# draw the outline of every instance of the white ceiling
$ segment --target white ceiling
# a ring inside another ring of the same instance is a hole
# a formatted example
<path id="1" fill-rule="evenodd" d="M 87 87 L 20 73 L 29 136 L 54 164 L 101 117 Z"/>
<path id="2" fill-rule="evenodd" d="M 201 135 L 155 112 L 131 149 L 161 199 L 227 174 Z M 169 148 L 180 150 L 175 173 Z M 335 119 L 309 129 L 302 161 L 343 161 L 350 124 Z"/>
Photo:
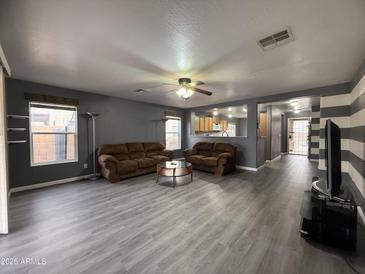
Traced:
<path id="1" fill-rule="evenodd" d="M 15 78 L 126 98 L 186 108 L 334 84 L 351 80 L 365 56 L 365 1 L 361 0 L 240 0 L 126 0 L 122 1 L 72 0 L 2 0 L 0 4 L 0 40 Z M 188 101 L 182 101 L 173 93 L 166 93 L 172 87 L 153 89 L 149 92 L 140 94 L 132 92 L 139 88 L 149 88 L 163 82 L 175 83 L 180 76 L 188 76 L 208 83 L 202 87 L 215 93 L 209 97 L 197 93 Z M 295 41 L 264 53 L 255 41 L 271 34 L 290 27 Z"/>
<path id="2" fill-rule="evenodd" d="M 301 97 L 297 98 L 293 98 L 289 100 L 282 101 L 278 101 L 260 104 L 259 104 L 258 108 L 260 109 L 264 109 L 269 106 L 275 106 L 279 108 L 283 113 L 286 112 L 292 112 L 296 109 L 302 111 L 311 111 L 313 105 L 314 106 L 319 106 L 320 104 L 320 97 Z"/>

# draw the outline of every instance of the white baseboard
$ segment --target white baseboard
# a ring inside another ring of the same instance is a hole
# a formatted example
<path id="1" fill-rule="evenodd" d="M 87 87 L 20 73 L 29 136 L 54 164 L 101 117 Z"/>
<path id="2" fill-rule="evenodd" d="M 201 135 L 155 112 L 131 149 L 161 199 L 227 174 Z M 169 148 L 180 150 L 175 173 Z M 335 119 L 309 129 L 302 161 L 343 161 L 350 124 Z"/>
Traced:
<path id="1" fill-rule="evenodd" d="M 236 165 L 237 170 L 238 169 L 251 171 L 255 171 L 255 172 L 264 167 L 264 165 L 261 166 L 257 168 L 249 167 L 238 165 Z"/>
<path id="2" fill-rule="evenodd" d="M 252 171 L 257 171 L 257 168 L 249 167 L 238 165 L 236 165 L 237 170 L 238 169 Z"/>
<path id="3" fill-rule="evenodd" d="M 274 161 L 279 160 L 281 158 L 282 154 L 279 155 L 274 158 L 275 159 L 270 160 L 266 160 L 265 163 L 269 164 Z"/>
<path id="4" fill-rule="evenodd" d="M 55 185 L 73 182 L 78 181 L 83 179 L 87 179 L 93 176 L 94 174 L 90 174 L 86 175 L 68 178 L 52 181 L 35 184 L 23 186 L 12 188 L 9 191 L 9 196 L 13 193 L 30 190 L 35 189 L 42 188 Z M 99 174 L 96 174 L 97 175 L 99 176 Z"/>

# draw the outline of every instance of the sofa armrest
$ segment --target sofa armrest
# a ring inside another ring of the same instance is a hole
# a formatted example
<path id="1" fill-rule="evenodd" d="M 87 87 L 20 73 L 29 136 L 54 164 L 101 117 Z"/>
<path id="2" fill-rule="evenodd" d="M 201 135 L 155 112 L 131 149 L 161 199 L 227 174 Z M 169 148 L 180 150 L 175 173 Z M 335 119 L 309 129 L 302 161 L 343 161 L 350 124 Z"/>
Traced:
<path id="1" fill-rule="evenodd" d="M 233 157 L 231 153 L 222 153 L 218 155 L 217 159 L 218 165 L 222 165 L 221 166 L 225 165 L 230 162 L 232 161 Z"/>
<path id="2" fill-rule="evenodd" d="M 118 161 L 114 156 L 106 154 L 103 154 L 98 157 L 99 164 L 100 163 L 102 165 L 107 162 L 112 162 L 118 164 Z"/>
<path id="3" fill-rule="evenodd" d="M 167 149 L 163 150 L 159 153 L 162 155 L 167 157 L 171 160 L 173 157 L 173 151 L 171 150 L 165 150 Z"/>
<path id="4" fill-rule="evenodd" d="M 185 158 L 189 157 L 189 156 L 197 154 L 197 151 L 194 149 L 186 149 L 185 151 L 184 149 L 184 154 Z"/>
<path id="5" fill-rule="evenodd" d="M 98 157 L 98 161 L 101 167 L 101 172 L 103 176 L 104 177 L 111 182 L 116 182 L 120 180 L 120 178 L 118 174 L 118 168 L 117 170 L 118 161 L 114 156 L 106 154 L 103 154 Z"/>
<path id="6" fill-rule="evenodd" d="M 222 153 L 218 155 L 218 160 L 224 158 L 228 159 L 233 157 L 231 153 L 224 152 L 226 153 Z"/>

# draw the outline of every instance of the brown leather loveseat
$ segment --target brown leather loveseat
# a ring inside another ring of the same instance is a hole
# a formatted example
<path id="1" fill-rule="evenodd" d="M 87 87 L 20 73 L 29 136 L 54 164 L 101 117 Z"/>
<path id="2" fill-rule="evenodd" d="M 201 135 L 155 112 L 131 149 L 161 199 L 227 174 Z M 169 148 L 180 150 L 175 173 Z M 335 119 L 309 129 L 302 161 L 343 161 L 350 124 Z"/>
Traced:
<path id="1" fill-rule="evenodd" d="M 124 144 L 107 144 L 100 147 L 97 153 L 98 157 L 98 161 L 101 167 L 101 174 L 107 179 L 112 182 L 116 182 L 122 179 L 139 175 L 150 173 L 156 171 L 156 164 L 165 161 L 171 160 L 173 156 L 173 151 L 165 150 L 163 145 L 159 143 L 126 143 Z"/>
<path id="2" fill-rule="evenodd" d="M 188 162 L 192 163 L 194 169 L 197 169 L 205 171 L 212 172 L 216 175 L 221 176 L 230 172 L 234 171 L 236 166 L 236 147 L 228 143 L 219 143 L 203 142 L 199 142 L 194 145 L 192 149 L 185 150 L 184 153 L 185 158 Z"/>

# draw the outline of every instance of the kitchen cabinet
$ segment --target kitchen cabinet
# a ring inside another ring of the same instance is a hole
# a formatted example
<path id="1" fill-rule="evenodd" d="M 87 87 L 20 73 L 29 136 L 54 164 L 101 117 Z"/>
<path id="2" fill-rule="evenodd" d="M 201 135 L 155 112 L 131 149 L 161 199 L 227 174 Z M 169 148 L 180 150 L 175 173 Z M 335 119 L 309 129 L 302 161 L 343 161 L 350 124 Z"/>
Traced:
<path id="1" fill-rule="evenodd" d="M 201 116 L 199 118 L 199 131 L 204 132 L 205 131 L 205 127 L 204 118 L 205 117 Z"/>
<path id="2" fill-rule="evenodd" d="M 219 124 L 220 124 L 221 131 L 223 131 L 223 132 L 228 130 L 228 121 L 223 119 L 221 119 Z"/>
<path id="3" fill-rule="evenodd" d="M 201 131 L 198 129 L 200 129 L 199 124 L 200 126 L 199 116 L 195 115 L 195 116 L 194 131 L 197 132 Z"/>

